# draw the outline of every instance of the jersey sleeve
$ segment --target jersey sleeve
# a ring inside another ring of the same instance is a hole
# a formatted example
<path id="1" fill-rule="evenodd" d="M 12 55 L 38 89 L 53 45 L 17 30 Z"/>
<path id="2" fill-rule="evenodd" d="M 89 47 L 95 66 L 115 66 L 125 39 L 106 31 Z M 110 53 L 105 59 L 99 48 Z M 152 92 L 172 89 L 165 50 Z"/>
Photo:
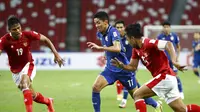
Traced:
<path id="1" fill-rule="evenodd" d="M 156 48 L 160 50 L 165 50 L 165 47 L 167 43 L 167 41 L 163 40 L 156 40 L 153 39 L 149 40 L 147 46 L 148 44 L 148 48 L 152 49 L 150 48 Z"/>
<path id="2" fill-rule="evenodd" d="M 29 32 L 24 32 L 27 38 L 29 38 L 31 40 L 40 40 L 40 36 L 41 34 L 34 31 L 27 31 Z"/>
<path id="3" fill-rule="evenodd" d="M 112 42 L 117 41 L 121 40 L 120 39 L 120 35 L 118 31 L 116 30 L 112 30 L 111 34 L 112 40 Z"/>
<path id="4" fill-rule="evenodd" d="M 180 43 L 180 40 L 178 35 L 176 34 L 175 33 L 176 40 L 175 38 L 175 43 L 176 45 Z"/>
<path id="5" fill-rule="evenodd" d="M 131 58 L 134 59 L 139 59 L 139 57 L 137 53 L 135 48 L 132 49 L 132 54 Z"/>

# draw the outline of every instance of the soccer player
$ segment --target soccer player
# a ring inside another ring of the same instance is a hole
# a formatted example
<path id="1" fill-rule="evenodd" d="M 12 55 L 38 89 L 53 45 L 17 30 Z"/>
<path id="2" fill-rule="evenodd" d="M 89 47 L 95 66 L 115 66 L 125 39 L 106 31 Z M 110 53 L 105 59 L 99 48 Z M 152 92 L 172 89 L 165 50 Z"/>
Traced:
<path id="1" fill-rule="evenodd" d="M 40 40 L 41 41 L 45 43 L 50 48 L 53 53 L 55 57 L 55 62 L 59 64 L 59 66 L 63 65 L 63 60 L 59 55 L 56 50 L 54 46 L 49 39 L 45 36 L 41 34 L 34 31 L 22 31 L 21 28 L 20 20 L 16 17 L 14 16 L 10 16 L 7 21 L 7 24 L 9 32 L 2 37 L 0 39 L 0 54 L 1 54 L 3 50 L 7 53 L 11 72 L 12 72 L 12 76 L 15 83 L 22 92 L 24 96 L 24 103 L 26 108 L 26 112 L 32 112 L 32 105 L 33 101 L 38 102 L 36 103 L 46 104 L 48 108 L 48 112 L 53 112 L 55 111 L 53 107 L 53 100 L 54 99 L 45 97 L 40 93 L 35 91 L 32 86 L 32 82 L 36 74 L 36 68 L 34 65 L 31 52 L 30 51 L 30 45 L 32 41 Z"/>
<path id="2" fill-rule="evenodd" d="M 189 54 L 189 58 L 191 56 L 193 56 L 193 71 L 194 73 L 199 79 L 198 83 L 200 84 L 200 75 L 198 69 L 199 66 L 200 68 L 200 33 L 196 32 L 195 34 L 194 32 L 194 42 L 193 40 L 192 45 L 193 49 L 190 55 Z"/>
<path id="3" fill-rule="evenodd" d="M 180 97 L 177 84 L 176 75 L 171 68 L 170 68 L 168 59 L 163 50 L 166 50 L 170 55 L 173 64 L 178 70 L 183 71 L 185 68 L 185 66 L 182 66 L 177 63 L 176 56 L 173 45 L 171 42 L 162 40 L 156 40 L 143 37 L 142 29 L 141 28 L 140 24 L 135 23 L 137 24 L 131 24 L 127 26 L 125 30 L 127 38 L 130 44 L 134 47 L 132 51 L 132 57 L 131 61 L 128 65 L 123 63 L 123 62 L 116 57 L 117 58 L 111 60 L 112 65 L 125 70 L 134 71 L 137 69 L 138 63 L 140 59 L 142 62 L 151 73 L 154 78 L 148 82 L 144 85 L 143 85 L 136 91 L 135 91 L 133 96 L 135 101 L 136 110 L 139 112 L 147 112 L 146 107 L 146 105 L 143 99 L 144 98 L 146 98 L 151 97 L 156 95 L 160 97 L 163 97 L 169 106 L 176 112 L 200 112 L 200 108 L 199 106 L 194 104 L 185 106 L 185 105 Z"/>
<path id="4" fill-rule="evenodd" d="M 173 32 L 171 32 L 171 26 L 170 22 L 166 21 L 165 22 L 164 21 L 162 25 L 163 27 L 163 33 L 162 33 L 159 35 L 158 35 L 157 39 L 160 40 L 164 40 L 172 42 L 172 43 L 177 54 L 177 60 L 176 58 L 177 62 L 180 54 L 180 50 L 181 48 L 179 38 L 177 34 Z M 174 67 L 171 59 L 170 56 L 166 50 L 165 52 L 168 58 L 170 66 L 172 69 L 176 74 L 176 75 L 178 86 L 179 91 L 182 99 L 184 99 L 184 95 L 183 90 L 182 83 L 180 79 L 177 74 L 178 74 L 178 70 Z"/>
<path id="5" fill-rule="evenodd" d="M 133 96 L 133 92 L 137 89 L 136 86 L 136 82 L 134 73 L 129 71 L 123 70 L 112 65 L 110 61 L 115 57 L 119 58 L 118 59 L 126 64 L 130 63 L 129 62 L 125 55 L 123 45 L 122 45 L 119 32 L 115 28 L 110 25 L 109 24 L 109 18 L 107 13 L 103 11 L 99 11 L 101 12 L 97 12 L 94 16 L 94 22 L 96 27 L 98 31 L 97 33 L 97 37 L 100 39 L 103 46 L 100 46 L 92 42 L 87 42 L 88 45 L 91 49 L 104 50 L 105 52 L 107 62 L 104 71 L 100 73 L 96 79 L 93 86 L 92 91 L 92 101 L 94 109 L 95 112 L 100 112 L 100 102 L 101 104 L 100 95 L 100 91 L 105 87 L 109 85 L 111 85 L 117 80 L 119 80 L 126 88 L 129 92 L 131 96 Z M 145 102 L 148 104 L 152 106 L 159 112 L 160 110 L 161 105 L 152 99 L 150 98 L 148 98 L 148 102 Z"/>
<path id="6" fill-rule="evenodd" d="M 118 20 L 117 22 L 116 20 L 114 27 L 115 25 L 115 27 L 120 33 L 121 40 L 123 45 L 125 49 L 125 53 L 127 58 L 129 61 L 130 62 L 132 54 L 132 47 L 128 42 L 125 37 L 125 24 L 123 20 Z M 122 91 L 120 90 L 122 87 L 123 91 L 123 99 L 122 99 L 120 104 L 119 105 L 120 108 L 125 108 L 126 106 L 128 95 L 128 90 L 124 87 L 123 86 L 119 80 L 117 80 L 116 83 L 117 88 L 117 92 Z M 137 86 L 139 89 L 140 85 L 136 79 Z M 119 94 L 119 92 L 117 96 L 118 98 Z M 135 72 L 134 73 L 135 75 Z"/>

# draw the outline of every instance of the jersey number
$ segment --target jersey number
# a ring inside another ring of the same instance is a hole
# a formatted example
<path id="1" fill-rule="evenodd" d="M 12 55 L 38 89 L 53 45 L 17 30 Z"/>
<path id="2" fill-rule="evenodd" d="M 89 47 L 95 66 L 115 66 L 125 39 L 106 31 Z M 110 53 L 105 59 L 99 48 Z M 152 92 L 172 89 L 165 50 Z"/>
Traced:
<path id="1" fill-rule="evenodd" d="M 133 86 L 133 80 L 128 80 L 127 83 L 128 81 L 129 87 L 131 87 Z"/>
<path id="2" fill-rule="evenodd" d="M 23 53 L 23 49 L 21 48 L 17 49 L 16 49 L 18 56 L 22 55 Z"/>
<path id="3" fill-rule="evenodd" d="M 148 64 L 148 62 L 143 55 L 141 58 L 144 63 Z"/>

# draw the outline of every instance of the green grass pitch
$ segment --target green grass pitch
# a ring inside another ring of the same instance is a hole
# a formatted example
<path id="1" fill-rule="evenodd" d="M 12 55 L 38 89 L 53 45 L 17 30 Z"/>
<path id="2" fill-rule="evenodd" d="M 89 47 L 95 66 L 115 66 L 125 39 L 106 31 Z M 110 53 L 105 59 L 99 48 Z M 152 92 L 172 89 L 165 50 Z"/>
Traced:
<path id="1" fill-rule="evenodd" d="M 54 98 L 54 105 L 57 112 L 93 112 L 93 109 L 91 101 L 91 95 L 92 85 L 96 77 L 101 71 L 37 71 L 37 74 L 33 82 L 33 86 L 37 92 L 41 92 L 45 96 Z M 0 71 L 0 112 L 25 112 L 23 101 L 23 96 L 17 88 L 14 83 L 12 79 L 11 73 L 8 71 Z M 115 86 L 109 86 L 104 89 L 101 93 L 101 108 L 102 112 L 136 112 L 134 106 L 132 99 L 129 97 L 126 109 L 121 109 L 117 107 L 119 103 L 116 99 L 116 90 Z M 183 84 L 185 96 L 184 102 L 187 104 L 194 103 L 200 105 L 200 84 L 197 83 L 198 78 L 194 75 L 193 75 L 192 71 L 188 71 L 184 73 L 179 72 L 179 76 L 181 79 Z M 137 78 L 142 85 L 144 83 L 151 79 L 150 73 L 145 70 L 139 70 L 137 73 Z M 47 112 L 46 106 L 41 104 L 34 103 L 33 112 Z M 163 106 L 164 112 L 172 112 L 172 111 L 163 101 Z M 153 112 L 153 109 L 150 107 L 148 107 L 148 112 Z M 158 97 L 153 97 L 156 99 Z"/>

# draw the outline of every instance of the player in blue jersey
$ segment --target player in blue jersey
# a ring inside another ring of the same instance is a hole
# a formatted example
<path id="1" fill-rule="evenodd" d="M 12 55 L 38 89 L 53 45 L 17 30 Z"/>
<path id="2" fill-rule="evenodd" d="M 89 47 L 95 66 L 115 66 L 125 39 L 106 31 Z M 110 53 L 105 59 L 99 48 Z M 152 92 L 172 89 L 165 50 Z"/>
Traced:
<path id="1" fill-rule="evenodd" d="M 132 54 L 132 50 L 133 48 L 128 42 L 125 37 L 125 24 L 123 20 L 118 20 L 117 22 L 116 20 L 114 27 L 115 25 L 115 27 L 120 33 L 121 40 L 124 47 L 126 51 L 125 52 L 126 56 L 129 61 L 130 62 Z M 123 99 L 122 99 L 120 104 L 119 105 L 120 108 L 125 108 L 126 106 L 126 104 L 128 96 L 128 91 L 124 86 L 123 91 Z M 137 82 L 137 86 L 139 89 L 140 85 L 137 81 L 136 84 Z M 118 86 L 120 82 L 120 80 L 117 85 Z M 135 72 L 134 73 L 135 75 Z"/>
<path id="2" fill-rule="evenodd" d="M 164 21 L 162 25 L 163 27 L 163 33 L 162 33 L 156 38 L 159 40 L 164 40 L 172 42 L 173 45 L 177 54 L 177 62 L 180 54 L 180 43 L 179 38 L 177 34 L 173 32 L 171 32 L 171 26 L 170 28 L 171 24 L 167 21 L 165 21 L 165 23 Z M 181 98 L 184 99 L 184 96 L 182 84 L 180 78 L 177 76 L 176 75 L 177 79 L 178 87 L 180 94 Z M 168 52 L 165 51 L 166 56 L 167 55 L 169 62 L 170 66 L 177 75 L 178 70 L 173 66 L 170 56 L 168 53 Z"/>
<path id="3" fill-rule="evenodd" d="M 91 49 L 104 50 L 105 52 L 106 59 L 107 61 L 106 66 L 103 72 L 100 73 L 96 79 L 93 85 L 92 92 L 92 101 L 94 109 L 95 112 L 100 112 L 100 106 L 101 102 L 100 97 L 100 91 L 105 87 L 109 85 L 111 85 L 117 80 L 119 80 L 127 89 L 132 97 L 133 99 L 133 92 L 137 89 L 136 85 L 135 74 L 131 72 L 127 71 L 112 65 L 111 63 L 111 59 L 117 58 L 121 61 L 126 64 L 129 64 L 129 62 L 125 54 L 125 50 L 121 42 L 121 40 L 119 32 L 115 28 L 110 25 L 109 24 L 109 18 L 107 13 L 103 11 L 99 11 L 101 12 L 97 12 L 94 16 L 94 23 L 98 31 L 97 33 L 97 37 L 101 40 L 102 46 L 100 46 L 92 42 L 87 42 L 89 48 L 90 47 Z M 157 111 L 161 111 L 160 108 L 161 106 L 157 102 L 150 98 L 146 103 L 156 108 Z"/>
<path id="4" fill-rule="evenodd" d="M 193 48 L 192 53 L 188 56 L 193 56 L 193 71 L 195 75 L 199 77 L 199 79 L 198 83 L 200 83 L 200 75 L 198 71 L 198 67 L 200 67 L 200 33 L 194 33 L 194 41 L 192 42 L 192 46 Z"/>

